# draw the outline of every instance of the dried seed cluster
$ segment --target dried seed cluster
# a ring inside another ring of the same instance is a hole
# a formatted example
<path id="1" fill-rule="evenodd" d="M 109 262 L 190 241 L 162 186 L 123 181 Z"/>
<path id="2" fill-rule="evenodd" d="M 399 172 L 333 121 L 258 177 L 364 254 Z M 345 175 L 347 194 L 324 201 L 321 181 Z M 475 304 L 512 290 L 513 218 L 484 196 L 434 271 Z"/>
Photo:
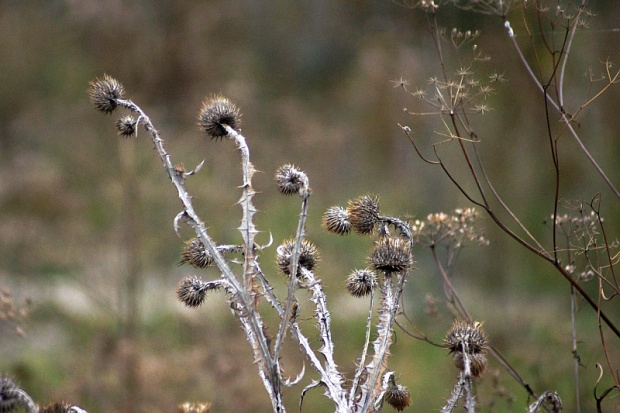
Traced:
<path id="1" fill-rule="evenodd" d="M 411 396 L 409 392 L 406 387 L 401 385 L 392 383 L 386 390 L 384 397 L 384 400 L 394 408 L 399 411 L 403 410 L 411 404 Z"/>
<path id="2" fill-rule="evenodd" d="M 222 139 L 228 135 L 228 132 L 224 126 L 224 124 L 239 132 L 241 123 L 241 115 L 239 109 L 231 102 L 227 98 L 217 95 L 206 99 L 203 103 L 200 111 L 198 124 L 208 136 L 214 139 Z"/>
<path id="3" fill-rule="evenodd" d="M 39 409 L 39 413 L 73 413 L 78 411 L 73 405 L 69 404 L 65 402 L 55 402 L 47 405 L 40 410 Z M 83 411 L 80 409 L 79 411 Z"/>
<path id="4" fill-rule="evenodd" d="M 357 297 L 363 297 L 370 294 L 377 284 L 376 274 L 372 271 L 368 269 L 354 270 L 348 277 L 346 283 L 346 289 L 352 296 Z"/>
<path id="5" fill-rule="evenodd" d="M 21 403 L 19 395 L 19 389 L 17 385 L 10 377 L 6 376 L 0 376 L 0 412 L 8 412 L 12 411 Z"/>
<path id="6" fill-rule="evenodd" d="M 214 261 L 213 257 L 207 252 L 205 247 L 199 238 L 195 237 L 185 242 L 184 248 L 181 253 L 181 260 L 178 264 L 189 264 L 197 268 L 203 269 L 213 265 Z"/>
<path id="7" fill-rule="evenodd" d="M 386 237 L 380 240 L 376 245 L 370 257 L 370 261 L 376 271 L 380 271 L 388 273 L 397 273 L 405 271 L 412 267 L 413 263 L 413 260 L 408 243 L 400 238 Z"/>
<path id="8" fill-rule="evenodd" d="M 297 194 L 302 195 L 308 192 L 308 179 L 305 173 L 297 168 L 293 165 L 288 164 L 280 167 L 276 172 L 275 177 L 275 181 L 278 191 L 285 195 L 293 195 Z"/>
<path id="9" fill-rule="evenodd" d="M 120 82 L 105 73 L 102 79 L 97 78 L 89 83 L 89 88 L 88 92 L 90 97 L 91 103 L 94 105 L 95 109 L 105 113 L 110 113 L 114 111 L 118 105 L 117 99 L 123 99 L 124 93 L 125 93 L 124 88 Z"/>
<path id="10" fill-rule="evenodd" d="M 299 275 L 301 272 L 300 266 L 309 271 L 313 271 L 319 259 L 319 252 L 315 245 L 309 241 L 304 239 L 301 244 L 297 274 Z M 295 246 L 295 240 L 287 240 L 276 249 L 276 262 L 279 269 L 285 274 L 291 276 L 291 271 L 292 257 Z"/>
<path id="11" fill-rule="evenodd" d="M 481 377 L 485 372 L 487 363 L 486 355 L 488 347 L 488 338 L 482 327 L 481 323 L 477 322 L 471 323 L 461 320 L 455 320 L 447 334 L 445 340 L 447 347 L 453 355 L 453 361 L 456 367 L 462 370 L 465 368 L 465 362 L 464 351 L 468 355 L 470 362 L 471 375 L 477 378 Z"/>
<path id="12" fill-rule="evenodd" d="M 348 219 L 354 231 L 362 235 L 369 234 L 373 232 L 375 224 L 379 221 L 379 201 L 378 197 L 371 195 L 364 195 L 348 202 Z"/>
<path id="13" fill-rule="evenodd" d="M 131 137 L 136 135 L 137 129 L 137 122 L 135 118 L 130 115 L 126 115 L 117 120 L 116 124 L 117 130 L 119 135 L 125 137 Z"/>
<path id="14" fill-rule="evenodd" d="M 179 284 L 177 288 L 177 298 L 187 306 L 192 308 L 200 306 L 204 302 L 207 290 L 214 288 L 209 283 L 205 282 L 200 278 L 196 276 L 187 276 Z"/>
<path id="15" fill-rule="evenodd" d="M 339 235 L 348 235 L 351 230 L 351 223 L 349 219 L 347 210 L 341 207 L 337 206 L 332 206 L 324 213 L 322 221 L 324 227 L 330 232 Z"/>

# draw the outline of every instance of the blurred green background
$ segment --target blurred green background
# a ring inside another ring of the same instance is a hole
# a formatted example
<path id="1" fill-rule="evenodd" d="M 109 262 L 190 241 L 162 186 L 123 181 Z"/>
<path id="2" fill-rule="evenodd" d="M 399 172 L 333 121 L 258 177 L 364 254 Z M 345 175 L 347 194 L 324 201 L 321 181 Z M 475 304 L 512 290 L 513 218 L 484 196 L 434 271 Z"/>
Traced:
<path id="1" fill-rule="evenodd" d="M 171 224 L 181 205 L 144 130 L 134 139 L 117 138 L 114 124 L 117 114 L 105 117 L 91 108 L 86 91 L 90 80 L 108 73 L 125 85 L 127 96 L 143 108 L 159 130 L 174 163 L 182 162 L 190 169 L 205 159 L 205 168 L 187 183 L 197 208 L 217 243 L 238 243 L 240 163 L 232 143 L 208 141 L 195 126 L 203 97 L 219 92 L 240 106 L 253 164 L 261 172 L 255 176 L 258 242 L 266 244 L 271 233 L 276 244 L 262 253 L 261 265 L 281 294 L 284 282 L 274 269 L 275 245 L 295 234 L 299 201 L 278 195 L 272 183 L 276 167 L 291 162 L 307 172 L 313 190 L 307 231 L 323 253 L 318 275 L 324 280 L 332 313 L 338 364 L 350 378 L 363 342 L 367 301 L 350 298 L 342 287 L 350 270 L 364 267 L 373 240 L 356 236 L 342 238 L 327 234 L 320 226 L 322 211 L 366 192 L 380 195 L 383 215 L 423 218 L 430 213 L 470 206 L 438 169 L 421 161 L 397 124 L 409 125 L 428 155 L 443 126 L 436 116 L 412 117 L 402 109 L 421 112 L 429 109 L 389 81 L 405 78 L 414 90 L 427 87 L 427 79 L 440 73 L 425 14 L 390 1 L 114 1 L 3 1 L 0 9 L 0 287 L 11 290 L 16 307 L 30 309 L 20 337 L 12 320 L 0 322 L 0 370 L 15 377 L 38 402 L 64 398 L 92 412 L 171 412 L 182 401 L 209 401 L 216 412 L 270 411 L 270 407 L 247 342 L 223 295 L 211 294 L 203 307 L 190 311 L 175 300 L 175 285 L 193 269 L 177 266 L 182 241 L 192 235 L 186 227 L 180 240 Z M 483 323 L 490 339 L 535 391 L 558 390 L 568 411 L 576 411 L 570 321 L 569 285 L 546 263 L 523 250 L 485 218 L 480 223 L 491 245 L 464 249 L 453 280 L 472 314 Z M 496 71 L 507 79 L 486 102 L 493 110 L 472 120 L 482 142 L 481 151 L 494 184 L 524 223 L 549 246 L 550 228 L 542 224 L 552 214 L 553 176 L 542 100 L 511 47 L 501 19 L 444 6 L 438 13 L 444 27 L 483 31 L 476 43 L 491 59 L 472 67 L 483 79 Z M 567 74 L 566 101 L 572 112 L 602 84 L 589 82 L 586 72 L 602 73 L 604 60 L 620 61 L 620 1 L 590 1 L 595 15 L 577 35 Z M 444 350 L 397 332 L 390 365 L 413 395 L 412 411 L 437 411 L 448 396 L 458 373 Z M 415 250 L 417 267 L 406 287 L 405 308 L 412 321 L 433 340 L 440 343 L 452 320 L 443 302 L 443 285 L 426 249 Z M 617 104 L 620 93 L 613 87 L 579 117 L 579 133 L 613 182 L 620 183 Z M 562 199 L 588 201 L 600 193 L 611 240 L 620 232 L 617 202 L 570 137 L 561 137 Z M 581 397 L 584 411 L 593 411 L 592 391 L 597 375 L 595 363 L 605 364 L 594 312 L 580 301 L 578 316 Z M 491 359 L 487 376 L 478 385 L 480 411 L 523 411 L 529 400 L 524 391 Z M 529 59 L 534 60 L 541 38 L 528 42 L 519 5 L 508 15 Z M 294 342 L 289 342 L 283 363 L 287 373 L 294 377 L 304 363 Z M 332 404 L 315 390 L 304 400 L 304 411 L 332 411 Z M 294 412 L 302 387 L 316 377 L 308 364 L 302 385 L 286 390 L 287 406 Z M 310 304 L 302 325 L 318 346 Z M 618 339 L 607 335 L 610 355 L 620 361 Z M 427 314 L 428 300 L 437 300 L 438 314 Z M 607 310 L 619 323 L 617 302 Z M 264 304 L 272 332 L 277 322 Z M 584 286 L 596 298 L 596 282 Z M 457 177 L 466 172 L 454 163 Z M 601 387 L 612 384 L 607 374 Z M 212 269 L 204 277 L 218 276 Z"/>

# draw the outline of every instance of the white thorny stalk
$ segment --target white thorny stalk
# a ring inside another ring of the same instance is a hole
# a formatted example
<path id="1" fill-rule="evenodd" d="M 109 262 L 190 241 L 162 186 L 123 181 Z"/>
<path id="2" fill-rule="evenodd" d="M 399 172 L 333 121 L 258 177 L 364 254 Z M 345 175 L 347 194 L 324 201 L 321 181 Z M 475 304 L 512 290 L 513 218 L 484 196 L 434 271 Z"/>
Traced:
<path id="1" fill-rule="evenodd" d="M 183 209 L 174 220 L 174 227 L 178 234 L 179 223 L 185 223 L 192 228 L 221 273 L 221 277 L 216 283 L 226 291 L 233 315 L 238 318 L 252 348 L 259 375 L 268 394 L 275 412 L 286 412 L 282 395 L 282 387 L 296 385 L 303 377 L 305 369 L 293 380 L 283 378 L 280 362 L 283 340 L 288 330 L 293 339 L 299 343 L 300 349 L 319 376 L 303 389 L 300 401 L 300 409 L 305 394 L 308 390 L 321 386 L 325 388 L 325 395 L 335 404 L 335 411 L 339 413 L 380 411 L 387 380 L 394 372 L 386 371 L 393 325 L 398 311 L 400 298 L 407 276 L 407 271 L 396 274 L 386 274 L 382 286 L 382 300 L 377 327 L 377 337 L 373 343 L 374 357 L 364 365 L 370 334 L 373 299 L 368 317 L 366 339 L 360 362 L 356 370 L 352 387 L 346 390 L 344 376 L 339 372 L 334 356 L 330 313 L 327 307 L 327 299 L 320 280 L 316 279 L 313 273 L 298 265 L 307 215 L 307 206 L 310 195 L 307 179 L 300 193 L 302 204 L 291 262 L 288 292 L 284 303 L 276 297 L 272 287 L 259 266 L 256 253 L 259 248 L 254 241 L 258 231 L 252 221 L 256 210 L 251 200 L 255 194 L 251 181 L 255 170 L 250 160 L 250 153 L 244 136 L 228 125 L 220 124 L 227 131 L 227 138 L 234 141 L 241 155 L 241 163 L 243 175 L 242 194 L 238 202 L 242 209 L 243 217 L 239 228 L 243 241 L 243 278 L 238 277 L 208 234 L 205 224 L 197 214 L 192 204 L 192 199 L 185 186 L 186 179 L 200 170 L 202 164 L 190 172 L 180 172 L 174 168 L 170 155 L 164 149 L 164 142 L 146 114 L 132 100 L 116 99 L 117 104 L 135 113 L 138 117 L 137 123 L 146 129 L 183 205 Z M 301 288 L 306 288 L 312 291 L 311 301 L 315 306 L 315 316 L 320 336 L 322 361 L 308 339 L 302 332 L 295 318 L 298 303 L 294 293 Z M 262 296 L 278 312 L 280 323 L 274 346 L 271 348 L 257 304 Z M 409 238 L 406 225 L 398 229 Z M 298 270 L 304 281 L 303 286 L 299 285 Z"/>

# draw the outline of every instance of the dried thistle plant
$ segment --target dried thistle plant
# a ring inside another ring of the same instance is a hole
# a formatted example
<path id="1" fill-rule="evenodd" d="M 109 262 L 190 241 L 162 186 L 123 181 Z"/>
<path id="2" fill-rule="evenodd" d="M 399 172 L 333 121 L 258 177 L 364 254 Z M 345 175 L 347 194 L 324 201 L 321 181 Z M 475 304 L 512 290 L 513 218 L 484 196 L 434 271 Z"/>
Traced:
<path id="1" fill-rule="evenodd" d="M 146 114 L 132 101 L 124 99 L 125 91 L 119 82 L 107 75 L 90 83 L 90 93 L 94 108 L 107 114 L 122 106 L 131 114 L 122 116 L 116 124 L 120 136 L 134 136 L 142 126 L 150 136 L 183 205 L 183 209 L 173 221 L 177 233 L 181 224 L 189 225 L 197 235 L 184 243 L 179 264 L 188 264 L 200 270 L 216 267 L 220 275 L 218 279 L 207 281 L 195 275 L 185 277 L 177 286 L 177 298 L 188 307 L 198 307 L 204 302 L 209 291 L 224 291 L 234 316 L 239 320 L 252 348 L 259 375 L 270 398 L 274 411 L 283 412 L 282 388 L 299 382 L 304 374 L 303 370 L 295 381 L 284 377 L 280 363 L 285 335 L 294 339 L 319 377 L 301 391 L 301 403 L 307 392 L 319 386 L 324 387 L 337 412 L 364 412 L 379 411 L 384 401 L 401 411 L 411 402 L 409 391 L 394 382 L 393 372 L 386 370 L 395 320 L 406 279 L 413 266 L 411 247 L 412 238 L 408 223 L 397 218 L 380 215 L 378 196 L 364 195 L 350 201 L 347 208 L 333 207 L 323 216 L 323 224 L 328 231 L 345 236 L 352 231 L 362 235 L 376 235 L 378 239 L 369 259 L 372 269 L 354 271 L 348 279 L 346 289 L 356 297 L 370 296 L 366 338 L 352 384 L 348 386 L 334 359 L 331 318 L 321 280 L 316 276 L 319 248 L 305 237 L 308 203 L 312 192 L 307 175 L 298 167 L 290 164 L 282 166 L 276 171 L 274 181 L 277 190 L 284 195 L 298 195 L 302 200 L 296 234 L 276 248 L 276 264 L 280 272 L 285 275 L 288 289 L 285 297 L 277 297 L 269 279 L 262 271 L 258 261 L 259 254 L 265 248 L 254 242 L 257 231 L 253 221 L 256 210 L 252 201 L 255 194 L 251 181 L 255 170 L 250 161 L 250 152 L 245 139 L 240 133 L 240 110 L 229 100 L 221 96 L 207 97 L 200 110 L 198 124 L 201 130 L 214 141 L 233 141 L 241 155 L 242 193 L 240 200 L 242 219 L 240 227 L 241 241 L 239 245 L 218 245 L 209 237 L 206 225 L 196 213 L 185 185 L 187 179 L 199 173 L 201 165 L 189 173 L 181 162 L 174 165 L 164 147 L 164 142 Z M 300 290 L 308 290 L 311 296 L 309 301 L 314 308 L 321 345 L 319 349 L 314 349 L 296 321 L 302 304 L 295 294 Z M 280 319 L 275 336 L 268 336 L 258 304 L 263 299 L 276 310 Z M 373 320 L 374 293 L 378 288 L 382 294 L 379 315 Z M 179 406 L 180 411 L 202 411 L 203 407 L 186 403 Z M 228 258 L 229 252 L 242 255 L 242 261 Z M 370 341 L 373 324 L 376 330 L 376 340 Z M 367 360 L 368 349 L 372 344 L 372 356 Z M 235 271 L 240 262 L 241 270 Z"/>

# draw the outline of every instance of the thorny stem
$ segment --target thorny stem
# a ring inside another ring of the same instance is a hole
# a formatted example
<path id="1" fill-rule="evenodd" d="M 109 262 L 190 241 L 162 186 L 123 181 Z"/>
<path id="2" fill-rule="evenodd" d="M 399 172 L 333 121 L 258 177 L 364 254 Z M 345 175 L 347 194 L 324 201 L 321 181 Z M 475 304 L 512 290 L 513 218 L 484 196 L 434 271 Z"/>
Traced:
<path id="1" fill-rule="evenodd" d="M 371 362 L 366 366 L 366 370 L 370 370 L 362 392 L 363 398 L 363 404 L 360 412 L 364 413 L 369 411 L 376 395 L 379 391 L 377 385 L 380 376 L 386 365 L 386 359 L 389 354 L 389 349 L 392 338 L 392 327 L 394 323 L 399 306 L 400 299 L 407 276 L 407 272 L 397 273 L 397 287 L 394 288 L 393 274 L 388 272 L 384 273 L 383 288 L 383 293 L 381 311 L 379 318 L 378 336 L 373 343 L 375 353 Z"/>
<path id="2" fill-rule="evenodd" d="M 208 234 L 205 225 L 193 208 L 191 197 L 185 188 L 184 178 L 180 176 L 175 172 L 170 156 L 165 150 L 163 141 L 147 115 L 143 112 L 141 108 L 131 101 L 123 99 L 117 99 L 117 104 L 138 114 L 140 121 L 149 133 L 157 151 L 172 182 L 176 188 L 188 219 L 188 224 L 193 227 L 207 251 L 213 258 L 215 263 L 222 273 L 222 277 L 228 281 L 231 286 L 232 301 L 231 309 L 238 317 L 253 348 L 255 360 L 259 366 L 259 374 L 268 393 L 275 411 L 284 412 L 278 366 L 271 357 L 263 329 L 263 324 L 260 315 L 257 311 L 250 311 L 254 308 L 253 300 L 240 283 Z"/>
<path id="3" fill-rule="evenodd" d="M 305 235 L 305 224 L 307 216 L 307 205 L 310 195 L 308 191 L 306 191 L 306 195 L 303 197 L 301 211 L 299 219 L 294 248 L 292 256 L 288 291 L 284 309 L 284 316 L 278 332 L 274 349 L 274 358 L 279 360 L 279 356 L 288 325 L 287 321 L 291 316 L 291 311 L 295 298 L 295 294 L 298 282 L 298 266 L 302 242 Z"/>
<path id="4" fill-rule="evenodd" d="M 371 292 L 370 298 L 369 311 L 367 319 L 366 330 L 364 345 L 361 357 L 353 379 L 352 385 L 350 389 L 349 398 L 349 403 L 352 404 L 356 393 L 358 388 L 359 381 L 363 372 L 365 369 L 365 362 L 370 341 L 371 330 L 372 324 L 372 315 L 374 307 L 374 288 Z"/>

